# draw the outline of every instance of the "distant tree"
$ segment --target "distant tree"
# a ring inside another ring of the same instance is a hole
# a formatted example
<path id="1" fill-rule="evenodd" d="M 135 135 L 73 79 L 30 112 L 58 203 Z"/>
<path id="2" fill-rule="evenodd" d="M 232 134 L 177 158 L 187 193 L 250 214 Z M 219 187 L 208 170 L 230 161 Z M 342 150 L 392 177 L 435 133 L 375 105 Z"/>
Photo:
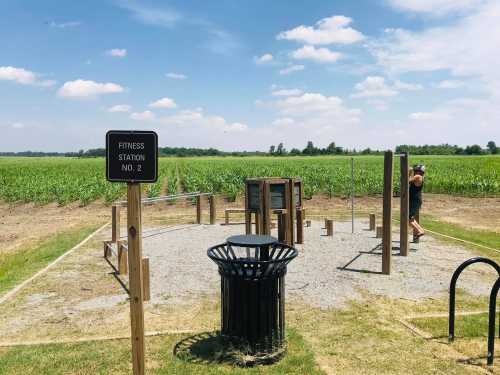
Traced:
<path id="1" fill-rule="evenodd" d="M 498 147 L 497 147 L 495 142 L 494 141 L 490 141 L 487 143 L 487 147 L 490 153 L 493 154 L 498 154 Z"/>
<path id="2" fill-rule="evenodd" d="M 273 145 L 271 145 L 269 150 L 269 154 L 273 155 L 275 152 L 275 146 Z"/>
<path id="3" fill-rule="evenodd" d="M 467 146 L 464 151 L 466 155 L 479 155 L 483 153 L 483 152 L 482 148 L 478 145 L 477 144 L 475 145 Z"/>
<path id="4" fill-rule="evenodd" d="M 293 148 L 291 149 L 289 154 L 294 156 L 302 154 L 301 153 L 301 151 L 300 150 L 296 148 Z"/>
<path id="5" fill-rule="evenodd" d="M 331 142 L 326 149 L 326 153 L 329 154 L 335 154 L 336 150 L 336 147 L 335 142 Z"/>
<path id="6" fill-rule="evenodd" d="M 286 149 L 285 151 L 284 146 L 282 142 L 280 143 L 279 144 L 277 148 L 276 153 L 276 154 L 280 155 L 284 155 L 286 153 Z"/>
<path id="7" fill-rule="evenodd" d="M 367 148 L 363 150 L 362 149 L 361 154 L 368 155 L 372 153 L 371 149 L 369 148 Z M 395 151 L 398 153 L 401 153 L 397 151 Z"/>
<path id="8" fill-rule="evenodd" d="M 317 155 L 319 154 L 321 150 L 319 148 L 315 147 L 312 141 L 309 141 L 308 140 L 306 148 L 301 152 L 305 155 Z"/>

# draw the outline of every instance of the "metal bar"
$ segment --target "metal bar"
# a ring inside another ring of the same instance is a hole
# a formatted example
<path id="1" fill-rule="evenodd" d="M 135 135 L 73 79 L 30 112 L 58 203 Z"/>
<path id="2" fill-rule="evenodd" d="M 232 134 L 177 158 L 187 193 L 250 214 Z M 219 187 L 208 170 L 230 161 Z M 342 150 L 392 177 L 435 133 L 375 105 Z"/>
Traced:
<path id="1" fill-rule="evenodd" d="M 152 203 L 161 201 L 165 201 L 178 199 L 183 198 L 190 198 L 198 196 L 205 196 L 213 194 L 211 193 L 192 192 L 190 193 L 182 193 L 173 195 L 163 196 L 151 198 L 143 198 L 140 203 Z M 114 203 L 116 204 L 115 205 L 127 206 L 127 201 L 119 201 Z"/>
<path id="2" fill-rule="evenodd" d="M 491 290 L 490 296 L 489 309 L 488 332 L 488 342 L 487 365 L 492 367 L 494 359 L 494 352 L 495 330 L 496 304 L 497 296 L 500 286 L 500 278 L 498 278 Z"/>
<path id="3" fill-rule="evenodd" d="M 494 261 L 488 258 L 480 257 L 476 257 L 468 260 L 462 263 L 455 271 L 452 276 L 450 283 L 449 313 L 449 334 L 448 338 L 451 343 L 454 339 L 455 335 L 455 316 L 456 294 L 456 284 L 459 277 L 462 272 L 470 265 L 476 263 L 484 263 L 488 264 L 494 268 L 500 277 L 500 266 Z"/>

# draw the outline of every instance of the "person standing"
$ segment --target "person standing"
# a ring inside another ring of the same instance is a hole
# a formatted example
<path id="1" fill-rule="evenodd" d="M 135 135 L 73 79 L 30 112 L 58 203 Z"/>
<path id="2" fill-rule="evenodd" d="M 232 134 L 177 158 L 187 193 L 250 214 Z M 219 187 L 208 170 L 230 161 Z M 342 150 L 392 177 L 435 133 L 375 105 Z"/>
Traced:
<path id="1" fill-rule="evenodd" d="M 410 173 L 409 185 L 409 223 L 413 230 L 413 236 L 414 240 L 419 238 L 425 234 L 424 229 L 416 219 L 419 213 L 419 211 L 422 205 L 422 191 L 424 183 L 425 167 L 424 165 L 415 165 Z"/>

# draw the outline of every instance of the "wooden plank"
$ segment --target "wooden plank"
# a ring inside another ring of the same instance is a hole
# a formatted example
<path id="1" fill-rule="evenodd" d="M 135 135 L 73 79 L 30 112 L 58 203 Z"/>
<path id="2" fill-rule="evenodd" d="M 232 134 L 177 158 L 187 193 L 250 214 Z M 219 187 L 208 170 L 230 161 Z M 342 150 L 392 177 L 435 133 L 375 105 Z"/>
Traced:
<path id="1" fill-rule="evenodd" d="M 382 264 L 382 273 L 388 275 L 391 273 L 392 253 L 392 206 L 393 184 L 393 151 L 386 151 L 384 155 L 384 180 L 383 203 L 383 224 L 382 243 L 383 247 Z"/>
<path id="2" fill-rule="evenodd" d="M 117 242 L 120 238 L 120 206 L 114 205 L 112 207 L 112 242 Z"/>
<path id="3" fill-rule="evenodd" d="M 376 231 L 376 238 L 382 238 L 383 236 L 383 227 L 381 226 L 377 226 Z"/>
<path id="4" fill-rule="evenodd" d="M 249 198 L 248 180 L 245 186 L 245 232 L 248 236 L 248 234 L 252 234 L 252 226 L 251 222 L 252 220 L 251 213 L 249 209 L 249 202 L 250 196 Z M 226 214 L 225 219 L 227 225 L 229 222 L 229 213 L 226 209 Z"/>
<path id="5" fill-rule="evenodd" d="M 142 233 L 141 210 L 141 185 L 138 183 L 129 183 L 127 186 L 127 199 L 128 203 L 127 216 L 128 241 L 129 259 L 129 278 L 130 300 L 131 333 L 133 372 L 134 375 L 144 375 L 144 359 L 145 355 L 144 338 L 144 322 L 143 295 L 142 248 Z"/>
<path id="6" fill-rule="evenodd" d="M 376 228 L 376 215 L 374 214 L 370 214 L 369 216 L 369 220 L 370 224 L 369 225 L 369 229 L 370 231 L 374 231 Z"/>
<path id="7" fill-rule="evenodd" d="M 202 209 L 201 208 L 201 196 L 197 196 L 196 201 L 196 222 L 197 224 L 201 224 Z"/>
<path id="8" fill-rule="evenodd" d="M 118 259 L 118 271 L 120 275 L 124 275 L 128 273 L 128 251 L 124 248 L 123 243 L 123 241 L 119 241 L 118 243 L 117 241 L 118 253 L 117 251 Z"/>
<path id="9" fill-rule="evenodd" d="M 287 212 L 287 216 L 288 232 L 287 230 L 288 238 L 288 242 L 287 242 L 289 246 L 294 246 L 295 240 L 295 215 L 296 211 L 295 200 L 295 179 L 292 178 L 288 180 L 287 192 L 288 194 Z"/>
<path id="10" fill-rule="evenodd" d="M 296 213 L 296 232 L 297 234 L 296 239 L 296 243 L 299 244 L 303 244 L 304 240 L 303 239 L 304 223 L 303 219 L 304 215 L 304 210 L 301 208 L 297 208 Z"/>
<path id="11" fill-rule="evenodd" d="M 400 187 L 401 194 L 400 195 L 400 254 L 403 256 L 408 256 L 409 246 L 409 237 L 408 233 L 409 227 L 409 159 L 407 153 L 403 153 L 400 159 L 400 172 L 401 176 Z"/>
<path id="12" fill-rule="evenodd" d="M 326 235 L 329 236 L 333 236 L 333 220 L 330 219 L 326 219 L 326 224 L 325 222 L 326 228 Z"/>
<path id="13" fill-rule="evenodd" d="M 268 181 L 264 182 L 263 180 L 262 185 L 263 199 L 260 200 L 263 202 L 261 211 L 262 213 L 262 223 L 261 221 L 262 229 L 259 234 L 270 235 L 270 220 L 271 222 L 270 213 L 270 208 L 271 204 L 270 199 L 270 185 Z"/>
<path id="14" fill-rule="evenodd" d="M 215 224 L 216 220 L 216 208 L 215 195 L 210 195 L 209 198 L 209 204 L 210 220 L 210 224 L 213 225 Z"/>
<path id="15" fill-rule="evenodd" d="M 143 300 L 148 302 L 151 298 L 150 287 L 150 267 L 149 258 L 143 258 L 142 261 L 143 281 Z"/>

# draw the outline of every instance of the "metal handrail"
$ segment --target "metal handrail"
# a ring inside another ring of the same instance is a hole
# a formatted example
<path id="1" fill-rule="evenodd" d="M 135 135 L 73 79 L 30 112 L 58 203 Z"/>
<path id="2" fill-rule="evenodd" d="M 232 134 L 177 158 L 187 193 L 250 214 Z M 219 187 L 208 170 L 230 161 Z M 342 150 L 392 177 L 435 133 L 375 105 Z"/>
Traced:
<path id="1" fill-rule="evenodd" d="M 497 272 L 500 278 L 500 266 L 494 261 L 488 258 L 480 257 L 476 257 L 468 260 L 462 263 L 455 271 L 452 276 L 450 284 L 449 316 L 449 334 L 448 338 L 451 343 L 454 339 L 455 335 L 455 317 L 456 285 L 458 278 L 465 268 L 466 268 L 472 264 L 479 263 L 484 263 L 488 264 L 494 268 Z"/>

